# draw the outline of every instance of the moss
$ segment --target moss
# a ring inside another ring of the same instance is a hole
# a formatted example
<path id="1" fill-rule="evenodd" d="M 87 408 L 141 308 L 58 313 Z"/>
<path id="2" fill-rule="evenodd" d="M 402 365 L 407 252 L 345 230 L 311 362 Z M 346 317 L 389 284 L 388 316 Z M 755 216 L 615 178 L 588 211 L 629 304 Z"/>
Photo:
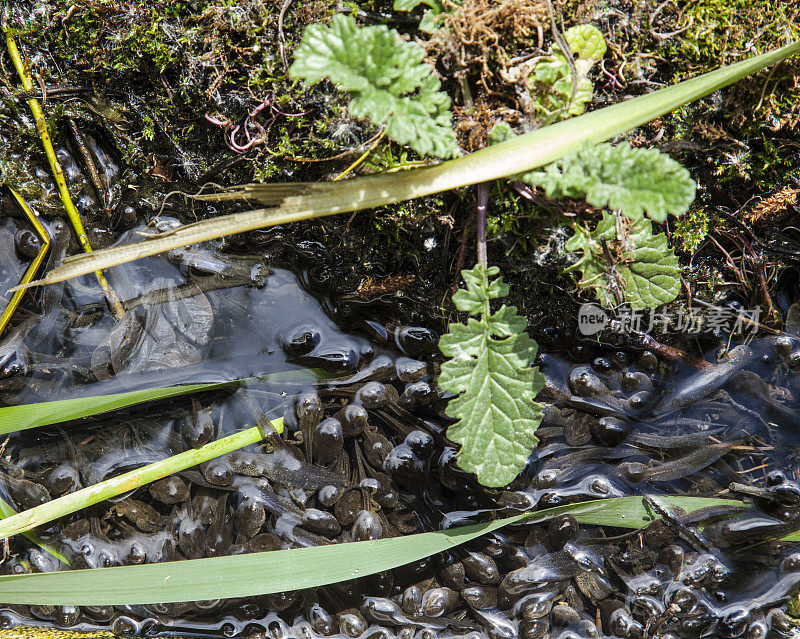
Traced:
<path id="1" fill-rule="evenodd" d="M 680 53 L 689 71 L 704 70 L 710 66 L 730 63 L 754 49 L 761 51 L 783 45 L 800 32 L 797 21 L 800 14 L 800 9 L 795 3 L 766 0 L 690 0 L 681 3 L 682 17 L 690 27 L 673 40 L 676 52 Z"/>
<path id="2" fill-rule="evenodd" d="M 789 616 L 796 618 L 800 618 L 800 591 L 795 591 L 789 599 L 787 603 L 787 612 Z"/>
<path id="3" fill-rule="evenodd" d="M 38 13 L 41 23 L 20 25 L 29 58 L 34 61 L 35 71 L 54 85 L 101 86 L 125 111 L 130 121 L 129 142 L 121 145 L 134 152 L 135 142 L 142 148 L 123 159 L 141 166 L 141 156 L 166 155 L 170 164 L 184 169 L 185 176 L 193 180 L 231 156 L 222 129 L 206 122 L 202 116 L 207 112 L 241 127 L 248 114 L 267 97 L 284 112 L 313 111 L 308 118 L 292 118 L 265 111 L 260 118 L 265 127 L 271 124 L 262 146 L 270 149 L 254 153 L 258 179 L 290 176 L 298 163 L 283 158 L 323 156 L 334 147 L 327 129 L 322 130 L 316 125 L 338 115 L 339 103 L 320 92 L 302 93 L 302 87 L 287 79 L 279 46 L 277 15 L 272 6 L 259 0 L 128 0 L 114 3 L 106 0 L 51 0 L 45 3 L 51 10 Z M 329 7 L 320 0 L 296 0 L 284 17 L 285 52 L 288 57 L 308 22 L 326 18 Z M 254 177 L 247 164 L 239 162 L 235 173 L 229 175 L 230 181 L 248 181 Z M 58 64 L 45 64 L 49 59 L 35 53 L 47 49 Z M 24 10 L 15 13 L 19 21 L 27 19 Z"/>
<path id="4" fill-rule="evenodd" d="M 711 70 L 725 64 L 730 64 L 750 55 L 782 46 L 800 37 L 800 4 L 791 2 L 775 2 L 769 0 L 692 0 L 681 4 L 681 9 L 670 26 L 678 29 L 681 25 L 689 27 L 675 37 L 669 38 L 666 52 L 676 71 L 676 79 Z M 795 127 L 800 119 L 800 65 L 794 60 L 738 84 L 727 93 L 723 106 L 731 119 L 741 124 L 750 121 L 765 123 L 775 131 L 786 126 Z"/>
<path id="5" fill-rule="evenodd" d="M 705 208 L 694 206 L 686 214 L 676 220 L 673 225 L 671 235 L 673 239 L 678 241 L 683 251 L 691 255 L 695 253 L 708 233 L 710 226 L 709 216 Z"/>
<path id="6" fill-rule="evenodd" d="M 518 236 L 522 235 L 524 226 L 524 220 L 530 213 L 523 202 L 523 198 L 517 194 L 508 185 L 497 182 L 490 193 L 487 216 L 487 232 L 490 237 L 496 237 L 501 235 L 510 234 Z"/>

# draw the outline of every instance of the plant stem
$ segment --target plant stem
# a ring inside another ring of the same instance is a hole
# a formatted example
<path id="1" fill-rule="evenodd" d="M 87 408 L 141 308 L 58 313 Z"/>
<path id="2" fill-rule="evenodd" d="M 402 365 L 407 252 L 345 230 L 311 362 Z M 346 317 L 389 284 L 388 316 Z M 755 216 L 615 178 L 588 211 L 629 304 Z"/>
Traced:
<path id="1" fill-rule="evenodd" d="M 283 429 L 283 419 L 279 418 L 263 424 L 259 425 L 210 443 L 196 450 L 189 450 L 58 498 L 0 521 L 0 539 L 4 539 L 18 533 L 22 533 L 84 508 L 135 489 L 152 482 L 228 453 L 258 442 L 267 437 L 274 431 L 280 433 Z"/>
<path id="2" fill-rule="evenodd" d="M 55 548 L 44 542 L 35 533 L 27 532 L 22 535 L 67 566 L 70 566 L 68 559 L 59 553 Z M 7 518 L 16 515 L 17 511 L 7 502 L 0 497 L 0 518 Z"/>
<path id="3" fill-rule="evenodd" d="M 484 182 L 477 185 L 477 203 L 476 207 L 477 213 L 477 251 L 478 263 L 487 267 L 486 226 L 486 217 L 488 204 L 489 188 L 490 183 Z"/>
<path id="4" fill-rule="evenodd" d="M 385 135 L 386 129 L 384 128 L 372 144 L 365 150 L 363 154 L 342 172 L 333 179 L 333 181 L 338 181 L 352 171 L 365 160 L 380 142 Z"/>
<path id="5" fill-rule="evenodd" d="M 79 242 L 84 252 L 89 253 L 92 249 L 78 212 L 74 205 L 61 167 L 56 156 L 49 134 L 46 119 L 38 100 L 30 98 L 27 102 L 34 118 L 35 123 L 59 192 L 60 197 L 68 217 L 76 233 Z M 10 56 L 25 91 L 30 92 L 34 90 L 34 86 L 18 48 L 11 29 L 4 23 L 2 27 L 5 33 L 6 44 Z M 101 270 L 96 270 L 95 275 L 106 296 L 109 306 L 114 314 L 118 319 L 124 316 L 125 312 L 118 298 L 110 286 Z"/>
<path id="6" fill-rule="evenodd" d="M 38 214 L 29 207 L 22 196 L 9 186 L 8 190 L 29 221 L 41 242 L 41 248 L 31 262 L 20 280 L 20 284 L 25 284 L 31 281 L 38 272 L 50 247 L 51 242 L 47 231 L 38 218 Z M 0 334 L 4 330 L 17 308 L 25 290 L 20 290 L 14 293 L 0 316 Z"/>

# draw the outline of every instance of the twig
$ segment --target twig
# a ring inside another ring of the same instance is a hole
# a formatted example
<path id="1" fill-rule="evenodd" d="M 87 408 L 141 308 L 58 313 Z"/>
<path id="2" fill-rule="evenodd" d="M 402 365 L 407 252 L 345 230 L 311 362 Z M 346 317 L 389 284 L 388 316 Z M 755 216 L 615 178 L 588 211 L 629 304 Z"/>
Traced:
<path id="1" fill-rule="evenodd" d="M 748 287 L 748 283 L 741 271 L 736 265 L 734 260 L 730 255 L 719 243 L 713 236 L 709 236 L 709 238 L 723 254 L 729 267 L 733 270 L 742 286 L 746 288 Z"/>
<path id="2" fill-rule="evenodd" d="M 650 35 L 660 41 L 673 37 L 689 29 L 693 23 L 693 16 L 689 17 L 688 22 L 685 26 L 671 32 L 665 33 L 656 32 L 653 28 L 653 23 L 656 16 L 660 13 L 664 6 L 672 0 L 665 0 L 659 4 L 654 11 L 650 13 L 648 23 L 648 28 Z"/>
<path id="3" fill-rule="evenodd" d="M 25 284 L 29 282 L 35 277 L 42 265 L 46 255 L 50 249 L 51 241 L 47 231 L 38 218 L 38 214 L 31 209 L 19 193 L 9 186 L 8 190 L 31 224 L 41 243 L 41 248 L 31 262 L 20 280 L 19 284 Z M 4 330 L 16 310 L 25 290 L 20 290 L 14 292 L 0 315 L 0 334 Z"/>
<path id="4" fill-rule="evenodd" d="M 374 149 L 381 141 L 385 134 L 385 128 L 371 145 L 364 152 L 361 156 L 336 177 L 333 181 L 337 181 L 349 173 L 365 160 Z"/>
<path id="5" fill-rule="evenodd" d="M 486 235 L 486 217 L 488 204 L 489 186 L 489 182 L 484 182 L 477 185 L 477 200 L 476 204 L 477 220 L 477 254 L 478 262 L 485 267 L 488 263 L 487 258 Z"/>
<path id="6" fill-rule="evenodd" d="M 101 178 L 96 164 L 89 151 L 86 141 L 75 120 L 70 117 L 67 122 L 86 166 L 91 183 L 101 204 L 103 205 L 105 210 L 108 211 L 108 205 L 105 186 Z"/>
<path id="7" fill-rule="evenodd" d="M 651 351 L 664 358 L 673 361 L 681 361 L 698 370 L 705 370 L 713 367 L 713 364 L 701 359 L 695 357 L 686 352 L 674 347 L 659 342 L 648 334 L 636 331 L 632 331 L 630 335 L 631 342 L 639 346 Z"/>
<path id="8" fill-rule="evenodd" d="M 766 94 L 767 88 L 771 79 L 776 71 L 782 64 L 782 61 L 772 67 L 769 72 L 762 88 L 759 101 L 755 107 L 754 111 L 758 111 L 761 107 Z"/>
<path id="9" fill-rule="evenodd" d="M 466 244 L 470 228 L 472 227 L 476 214 L 476 210 L 472 209 L 464 225 L 463 229 L 455 266 L 456 276 L 456 280 L 452 285 L 453 294 L 458 287 L 458 285 L 461 269 L 464 263 L 466 248 Z"/>
<path id="10" fill-rule="evenodd" d="M 284 0 L 278 16 L 277 26 L 279 46 L 283 69 L 288 71 L 288 63 L 285 46 L 286 44 L 286 40 L 284 30 L 284 18 L 287 11 L 293 0 Z"/>
<path id="11" fill-rule="evenodd" d="M 84 252 L 89 253 L 92 249 L 78 212 L 73 203 L 66 182 L 63 171 L 56 156 L 49 134 L 45 117 L 37 98 L 30 98 L 27 102 L 34 118 L 36 126 L 58 189 L 60 198 Z M 16 44 L 12 31 L 4 22 L 1 27 L 5 33 L 6 44 L 12 61 L 25 90 L 31 92 L 34 87 Z M 122 318 L 125 313 L 118 298 L 111 288 L 102 272 L 98 270 L 95 274 L 105 294 L 111 310 L 117 318 Z"/>
<path id="12" fill-rule="evenodd" d="M 775 311 L 771 296 L 770 296 L 766 279 L 765 266 L 764 262 L 761 260 L 757 260 L 757 273 L 760 285 L 767 307 L 767 316 L 772 317 Z"/>

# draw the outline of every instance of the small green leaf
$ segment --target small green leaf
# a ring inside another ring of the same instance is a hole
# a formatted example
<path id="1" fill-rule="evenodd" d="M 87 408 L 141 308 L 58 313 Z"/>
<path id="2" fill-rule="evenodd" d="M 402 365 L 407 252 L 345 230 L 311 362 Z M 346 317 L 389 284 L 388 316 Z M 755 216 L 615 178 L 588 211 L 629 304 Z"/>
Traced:
<path id="1" fill-rule="evenodd" d="M 499 274 L 499 268 L 477 265 L 474 269 L 461 271 L 466 283 L 466 289 L 460 289 L 453 298 L 457 308 L 481 319 L 470 317 L 466 324 L 451 323 L 447 334 L 443 335 L 439 344 L 440 351 L 450 359 L 442 364 L 439 386 L 445 390 L 460 394 L 448 403 L 446 414 L 460 421 L 448 428 L 447 437 L 462 446 L 457 457 L 460 467 L 475 474 L 484 486 L 499 487 L 508 484 L 523 469 L 532 450 L 538 442 L 535 432 L 543 416 L 542 408 L 533 400 L 544 384 L 544 377 L 533 364 L 538 346 L 525 332 L 526 322 L 513 306 L 504 306 L 491 314 L 489 301 L 508 295 L 508 287 L 501 279 L 488 279 Z"/>
<path id="2" fill-rule="evenodd" d="M 418 44 L 401 40 L 397 32 L 381 24 L 359 28 L 351 16 L 339 14 L 334 16 L 329 27 L 321 24 L 314 24 L 306 28 L 302 40 L 295 53 L 295 60 L 289 70 L 290 75 L 312 84 L 328 78 L 353 97 L 348 108 L 353 117 L 371 119 L 375 125 L 386 124 L 386 135 L 399 143 L 410 147 L 421 155 L 448 158 L 460 155 L 451 123 L 450 98 L 440 90 L 440 82 L 433 74 L 433 68 L 424 62 L 425 52 Z"/>
<path id="3" fill-rule="evenodd" d="M 607 50 L 607 45 L 604 37 L 601 31 L 591 24 L 575 25 L 569 29 L 564 33 L 565 39 L 573 53 L 581 59 L 588 60 L 599 60 L 603 58 Z"/>
<path id="4" fill-rule="evenodd" d="M 553 46 L 553 54 L 538 61 L 528 80 L 528 85 L 535 97 L 535 109 L 542 116 L 544 125 L 582 114 L 593 95 L 593 86 L 588 74 L 593 65 L 605 55 L 607 45 L 601 32 L 594 25 L 586 24 L 572 27 L 566 31 L 565 38 L 574 56 L 578 56 L 573 61 L 577 77 L 573 96 L 573 71 L 563 51 L 557 46 Z"/>
<path id="5" fill-rule="evenodd" d="M 487 138 L 487 146 L 489 146 L 503 142 L 516 136 L 516 134 L 507 122 L 500 120 L 495 123 L 489 132 Z"/>
<path id="6" fill-rule="evenodd" d="M 593 232 L 577 226 L 575 234 L 566 244 L 567 250 L 581 252 L 581 258 L 567 270 L 577 270 L 581 272 L 580 287 L 595 289 L 599 300 L 604 306 L 616 306 L 619 302 L 618 296 L 634 310 L 653 308 L 670 302 L 676 298 L 680 289 L 680 267 L 676 256 L 668 245 L 665 234 L 653 235 L 651 222 L 644 218 L 632 221 L 620 220 L 619 226 L 624 230 L 621 238 L 618 234 L 618 222 L 615 216 L 606 213 Z M 603 246 L 604 241 L 614 263 L 609 265 Z"/>
<path id="7" fill-rule="evenodd" d="M 628 143 L 624 142 L 616 146 L 605 144 L 595 146 L 587 145 L 579 151 L 545 167 L 543 171 L 532 171 L 521 176 L 526 183 L 544 188 L 548 197 L 583 199 L 593 206 L 620 209 L 624 215 L 634 219 L 645 213 L 654 220 L 663 222 L 668 214 L 680 215 L 687 211 L 695 196 L 696 185 L 687 170 L 674 160 L 655 149 L 631 148 Z"/>

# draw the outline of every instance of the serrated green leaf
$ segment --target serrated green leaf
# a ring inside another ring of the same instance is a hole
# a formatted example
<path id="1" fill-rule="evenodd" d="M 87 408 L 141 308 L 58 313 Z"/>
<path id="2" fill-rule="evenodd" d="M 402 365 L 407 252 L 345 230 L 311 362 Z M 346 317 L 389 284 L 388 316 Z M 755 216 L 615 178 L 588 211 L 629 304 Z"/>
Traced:
<path id="1" fill-rule="evenodd" d="M 295 60 L 289 70 L 290 75 L 312 84 L 328 78 L 353 97 L 348 108 L 353 117 L 369 118 L 377 125 L 385 123 L 387 135 L 399 143 L 410 147 L 421 155 L 448 158 L 460 155 L 451 124 L 450 99 L 440 88 L 440 82 L 433 74 L 433 67 L 423 62 L 426 52 L 416 43 L 401 40 L 397 32 L 381 24 L 358 28 L 352 16 L 338 14 L 333 17 L 330 26 L 315 23 L 306 28 L 301 42 L 295 52 Z"/>
<path id="2" fill-rule="evenodd" d="M 618 209 L 629 218 L 636 219 L 644 213 L 656 221 L 663 222 L 668 214 L 679 215 L 687 211 L 695 196 L 696 185 L 688 171 L 677 162 L 656 149 L 632 148 L 624 142 L 616 146 L 605 144 L 595 146 L 587 145 L 579 151 L 547 166 L 543 171 L 535 171 L 524 174 L 522 178 L 526 183 L 544 188 L 548 197 L 583 199 L 593 206 Z"/>
<path id="3" fill-rule="evenodd" d="M 579 64 L 580 60 L 576 61 L 576 67 L 580 75 L 576 84 L 576 90 L 573 97 L 572 71 L 564 56 L 559 54 L 544 59 L 537 64 L 528 80 L 528 86 L 536 97 L 534 102 L 537 113 L 541 115 L 543 124 L 548 124 L 574 116 L 582 114 L 587 104 L 592 100 L 593 88 L 591 81 L 585 75 L 593 64 L 595 60 L 588 60 L 584 66 Z"/>
<path id="4" fill-rule="evenodd" d="M 644 218 L 624 223 L 625 237 L 618 237 L 617 219 L 606 212 L 592 233 L 578 226 L 574 235 L 566 244 L 565 249 L 582 253 L 579 260 L 567 270 L 577 270 L 581 272 L 580 287 L 595 289 L 599 300 L 604 306 L 615 306 L 619 301 L 616 295 L 621 295 L 625 303 L 635 310 L 654 308 L 672 301 L 677 297 L 680 289 L 680 267 L 676 256 L 668 244 L 665 234 L 653 235 L 651 222 Z M 609 265 L 603 247 L 604 241 L 615 263 Z"/>
<path id="5" fill-rule="evenodd" d="M 584 24 L 582 25 L 576 25 L 568 29 L 564 35 L 567 42 L 573 53 L 581 59 L 590 60 L 599 60 L 603 58 L 607 50 L 607 45 L 604 37 L 601 31 L 591 24 Z"/>
<path id="6" fill-rule="evenodd" d="M 533 364 L 538 346 L 525 332 L 527 322 L 513 306 L 503 306 L 492 314 L 488 302 L 508 294 L 508 287 L 500 277 L 494 280 L 488 279 L 499 274 L 499 268 L 477 265 L 474 269 L 462 271 L 466 286 L 453 296 L 458 308 L 480 318 L 470 317 L 466 324 L 451 323 L 447 334 L 440 338 L 439 349 L 449 360 L 442 364 L 438 385 L 445 390 L 459 395 L 448 402 L 446 414 L 460 421 L 448 428 L 447 437 L 461 445 L 457 458 L 460 467 L 475 474 L 484 486 L 499 487 L 508 484 L 523 469 L 532 450 L 538 442 L 535 432 L 543 416 L 541 407 L 534 400 L 544 383 L 544 377 Z"/>

